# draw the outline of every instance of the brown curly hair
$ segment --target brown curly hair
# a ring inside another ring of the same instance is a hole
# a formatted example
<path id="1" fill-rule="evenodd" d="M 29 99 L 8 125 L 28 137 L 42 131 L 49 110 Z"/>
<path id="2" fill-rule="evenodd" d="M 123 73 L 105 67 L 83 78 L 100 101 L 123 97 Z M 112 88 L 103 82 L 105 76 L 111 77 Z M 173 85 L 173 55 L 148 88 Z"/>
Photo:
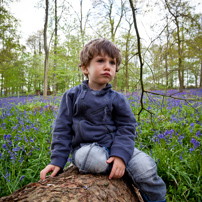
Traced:
<path id="1" fill-rule="evenodd" d="M 111 42 L 109 40 L 102 38 L 104 39 L 95 39 L 86 44 L 83 48 L 80 53 L 80 62 L 79 66 L 80 68 L 83 66 L 87 67 L 94 56 L 101 55 L 103 54 L 108 56 L 114 59 L 115 57 L 116 61 L 116 72 L 120 71 L 119 70 L 119 67 L 121 63 L 121 53 L 119 49 Z M 86 74 L 85 76 L 87 76 Z"/>

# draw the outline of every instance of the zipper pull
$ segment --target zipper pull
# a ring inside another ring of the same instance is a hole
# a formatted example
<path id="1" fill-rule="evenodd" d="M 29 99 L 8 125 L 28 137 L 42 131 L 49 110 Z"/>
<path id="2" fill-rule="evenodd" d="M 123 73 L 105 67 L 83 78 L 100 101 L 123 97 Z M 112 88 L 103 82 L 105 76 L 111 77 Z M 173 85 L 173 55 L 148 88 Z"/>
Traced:
<path id="1" fill-rule="evenodd" d="M 103 120 L 104 122 L 107 116 L 107 105 L 104 109 L 104 115 Z"/>
<path id="2" fill-rule="evenodd" d="M 84 90 L 82 94 L 81 95 L 81 99 L 85 99 L 84 98 L 87 92 L 87 90 Z"/>

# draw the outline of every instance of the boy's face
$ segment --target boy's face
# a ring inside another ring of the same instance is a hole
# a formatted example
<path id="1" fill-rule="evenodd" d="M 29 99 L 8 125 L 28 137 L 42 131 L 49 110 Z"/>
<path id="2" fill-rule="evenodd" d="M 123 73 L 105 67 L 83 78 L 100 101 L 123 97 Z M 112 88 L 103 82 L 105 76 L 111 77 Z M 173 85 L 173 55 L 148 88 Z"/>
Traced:
<path id="1" fill-rule="evenodd" d="M 88 84 L 91 89 L 96 90 L 100 90 L 106 86 L 106 84 L 113 80 L 114 77 L 116 73 L 116 58 L 112 58 L 107 55 L 101 54 L 103 55 L 100 55 L 94 56 L 87 67 L 83 66 L 82 65 L 82 69 L 83 73 L 88 75 Z"/>

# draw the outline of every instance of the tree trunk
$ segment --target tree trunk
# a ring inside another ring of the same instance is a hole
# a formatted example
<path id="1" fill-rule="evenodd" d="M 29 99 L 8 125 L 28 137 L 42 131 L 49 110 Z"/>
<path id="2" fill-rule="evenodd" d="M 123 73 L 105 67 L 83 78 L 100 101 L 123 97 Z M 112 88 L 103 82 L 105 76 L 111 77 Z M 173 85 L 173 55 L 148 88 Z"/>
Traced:
<path id="1" fill-rule="evenodd" d="M 132 24 L 129 24 L 129 28 L 126 42 L 125 46 L 126 46 L 125 62 L 126 76 L 125 75 L 126 79 L 125 77 L 126 80 L 125 87 L 126 85 L 126 90 L 129 90 L 129 75 L 128 68 L 128 64 L 129 56 L 128 58 L 129 54 L 129 49 L 128 51 L 129 47 L 129 39 L 131 30 Z"/>
<path id="2" fill-rule="evenodd" d="M 65 201 L 74 202 L 97 202 L 101 201 L 112 202 L 121 202 L 125 201 L 130 202 L 143 202 L 142 198 L 138 190 L 133 186 L 129 182 L 127 175 L 125 178 L 109 180 L 107 175 L 80 174 L 75 166 L 71 166 L 65 169 L 63 173 L 56 177 L 48 177 L 43 181 L 39 181 L 35 183 L 31 183 L 18 190 L 14 192 L 9 196 L 3 197 L 0 200 L 0 202 L 12 202 L 14 201 L 23 202 L 27 201 L 32 202 L 44 201 L 53 202 L 67 202 Z"/>
<path id="3" fill-rule="evenodd" d="M 54 55 L 55 57 L 54 62 L 54 66 L 53 81 L 53 93 L 55 96 L 57 91 L 56 88 L 56 77 L 57 61 L 57 28 L 58 24 L 57 15 L 57 0 L 55 0 L 55 34 L 54 49 Z"/>
<path id="4" fill-rule="evenodd" d="M 165 60 L 165 67 L 166 81 L 166 89 L 168 86 L 168 56 L 169 52 L 168 54 L 169 50 L 168 52 L 169 44 L 169 32 L 168 27 L 169 25 L 168 21 L 168 17 L 166 14 L 166 21 L 167 25 L 166 34 L 166 45 Z"/>
<path id="5" fill-rule="evenodd" d="M 201 60 L 201 64 L 200 62 L 201 66 L 200 77 L 200 87 L 202 87 L 202 58 Z"/>
<path id="6" fill-rule="evenodd" d="M 198 75 L 195 74 L 194 77 L 195 75 L 195 88 L 199 87 L 198 86 L 197 84 L 198 82 L 198 78 L 197 80 L 198 76 Z"/>
<path id="7" fill-rule="evenodd" d="M 183 92 L 183 82 L 182 67 L 182 61 L 181 48 L 181 44 L 180 33 L 179 33 L 180 31 L 178 23 L 177 16 L 176 18 L 177 34 L 178 51 L 178 71 L 179 87 L 179 92 Z"/>
<path id="8" fill-rule="evenodd" d="M 48 76 L 47 77 L 48 71 L 48 63 L 49 55 L 49 51 L 47 43 L 47 34 L 48 18 L 49 2 L 50 1 L 46 0 L 46 4 L 45 17 L 44 32 L 44 47 L 45 55 L 44 70 L 44 82 L 43 95 L 43 99 L 46 99 L 47 97 L 47 88 L 48 80 L 47 82 Z"/>

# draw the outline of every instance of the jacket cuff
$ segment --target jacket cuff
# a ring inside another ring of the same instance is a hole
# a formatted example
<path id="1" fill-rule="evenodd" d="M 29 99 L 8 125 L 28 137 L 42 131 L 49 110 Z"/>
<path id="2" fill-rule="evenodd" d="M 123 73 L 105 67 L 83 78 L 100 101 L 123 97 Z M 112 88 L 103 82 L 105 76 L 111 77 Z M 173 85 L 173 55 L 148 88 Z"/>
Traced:
<path id="1" fill-rule="evenodd" d="M 67 161 L 66 159 L 59 157 L 55 158 L 52 158 L 51 161 L 50 165 L 51 164 L 57 166 L 58 166 L 63 169 L 64 168 Z"/>
<path id="2" fill-rule="evenodd" d="M 114 148 L 112 147 L 110 151 L 110 156 L 108 157 L 116 156 L 122 158 L 125 164 L 126 166 L 131 158 L 131 155 L 127 152 L 121 148 Z"/>

